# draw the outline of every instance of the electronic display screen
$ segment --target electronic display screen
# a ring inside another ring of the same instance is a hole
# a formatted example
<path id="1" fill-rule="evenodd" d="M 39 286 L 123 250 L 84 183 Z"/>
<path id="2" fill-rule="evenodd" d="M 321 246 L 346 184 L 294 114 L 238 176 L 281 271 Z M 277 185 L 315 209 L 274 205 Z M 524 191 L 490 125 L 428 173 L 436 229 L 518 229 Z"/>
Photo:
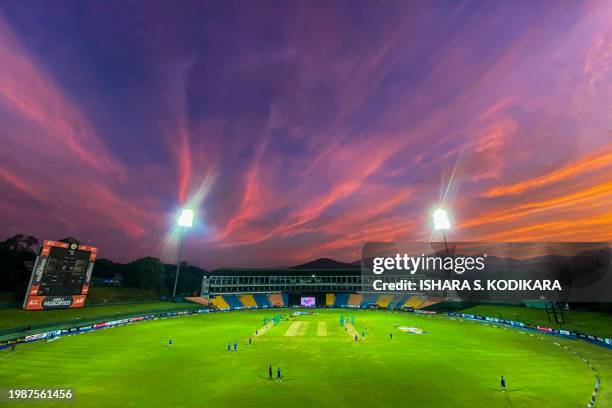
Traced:
<path id="1" fill-rule="evenodd" d="M 314 307 L 316 303 L 315 301 L 315 297 L 301 297 L 301 306 L 306 307 Z"/>
<path id="2" fill-rule="evenodd" d="M 84 305 L 97 252 L 97 248 L 80 244 L 45 240 L 35 263 L 23 308 L 27 310 L 37 310 L 84 307 Z"/>

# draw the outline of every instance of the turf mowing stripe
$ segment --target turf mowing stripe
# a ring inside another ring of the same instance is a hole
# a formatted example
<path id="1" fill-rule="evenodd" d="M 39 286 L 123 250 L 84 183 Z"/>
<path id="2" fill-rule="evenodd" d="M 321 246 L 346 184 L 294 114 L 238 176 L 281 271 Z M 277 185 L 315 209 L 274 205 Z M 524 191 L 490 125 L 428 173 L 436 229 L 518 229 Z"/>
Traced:
<path id="1" fill-rule="evenodd" d="M 256 336 L 258 337 L 263 335 L 264 334 L 274 326 L 273 322 L 269 322 L 257 330 L 257 332 Z"/>
<path id="2" fill-rule="evenodd" d="M 323 321 L 319 321 L 317 326 L 317 330 L 316 332 L 317 336 L 327 336 L 327 322 Z"/>
<path id="3" fill-rule="evenodd" d="M 292 322 L 291 324 L 284 334 L 284 336 L 296 336 L 297 333 L 299 329 L 302 324 L 302 322 Z"/>
<path id="4" fill-rule="evenodd" d="M 599 389 L 601 382 L 597 370 L 586 358 L 581 356 L 580 354 L 568 347 L 559 343 L 553 341 L 552 344 L 557 346 L 562 347 L 568 352 L 570 352 L 582 359 L 583 363 L 589 367 L 595 375 L 595 383 L 593 391 L 591 397 L 591 399 L 587 405 L 587 408 L 591 408 L 595 406 Z M 531 333 L 527 333 L 532 337 L 536 337 L 540 340 L 545 340 L 545 338 Z M 489 325 L 485 323 L 481 323 L 481 325 L 487 326 Z M 517 331 L 521 334 L 526 334 L 525 332 Z"/>
<path id="5" fill-rule="evenodd" d="M 12 351 L 8 353 L 11 353 L 4 356 L 0 357 L 0 361 L 8 358 L 12 356 L 18 352 L 20 351 Z"/>
<path id="6" fill-rule="evenodd" d="M 310 322 L 306 321 L 304 322 L 299 322 L 301 323 L 298 329 L 297 336 L 304 336 L 310 324 Z"/>
<path id="7" fill-rule="evenodd" d="M 352 324 L 348 323 L 346 323 L 345 326 L 347 334 L 348 334 L 352 337 L 350 338 L 355 338 L 356 335 L 359 339 L 359 335 L 357 331 Z"/>

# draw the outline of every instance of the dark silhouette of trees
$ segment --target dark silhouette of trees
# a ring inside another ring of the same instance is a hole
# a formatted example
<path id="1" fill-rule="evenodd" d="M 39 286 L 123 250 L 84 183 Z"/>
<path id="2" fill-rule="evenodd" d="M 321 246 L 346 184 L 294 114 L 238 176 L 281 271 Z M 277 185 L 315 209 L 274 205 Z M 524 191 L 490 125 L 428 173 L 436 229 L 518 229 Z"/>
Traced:
<path id="1" fill-rule="evenodd" d="M 96 280 L 111 279 L 120 281 L 122 287 L 152 290 L 162 296 L 168 296 L 174 284 L 176 265 L 170 264 L 163 264 L 159 259 L 152 257 L 145 257 L 129 263 L 120 263 L 107 259 L 98 259 L 94 266 L 93 273 L 94 287 Z M 22 301 L 24 297 L 31 274 L 39 244 L 38 238 L 19 234 L 0 242 L 0 292 L 13 294 L 15 300 Z M 188 295 L 199 292 L 202 278 L 206 271 L 183 261 L 178 284 L 177 293 Z"/>
<path id="2" fill-rule="evenodd" d="M 15 299 L 19 301 L 23 300 L 36 256 L 35 251 L 39 241 L 35 237 L 19 234 L 8 238 L 0 243 L 0 292 L 7 292 L 12 293 Z"/>

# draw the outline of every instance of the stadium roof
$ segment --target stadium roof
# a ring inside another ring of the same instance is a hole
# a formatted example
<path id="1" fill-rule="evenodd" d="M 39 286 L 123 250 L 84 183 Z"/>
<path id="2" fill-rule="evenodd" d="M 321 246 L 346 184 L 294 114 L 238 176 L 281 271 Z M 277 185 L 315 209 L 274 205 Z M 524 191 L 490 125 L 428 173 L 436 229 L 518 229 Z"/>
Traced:
<path id="1" fill-rule="evenodd" d="M 294 276 L 309 276 L 313 275 L 322 276 L 349 276 L 360 275 L 361 272 L 359 267 L 352 267 L 354 268 L 336 269 L 331 269 L 327 270 L 323 269 L 300 269 L 286 268 L 282 269 L 276 268 L 221 268 L 210 272 L 206 275 L 213 276 L 244 276 L 267 275 Z"/>

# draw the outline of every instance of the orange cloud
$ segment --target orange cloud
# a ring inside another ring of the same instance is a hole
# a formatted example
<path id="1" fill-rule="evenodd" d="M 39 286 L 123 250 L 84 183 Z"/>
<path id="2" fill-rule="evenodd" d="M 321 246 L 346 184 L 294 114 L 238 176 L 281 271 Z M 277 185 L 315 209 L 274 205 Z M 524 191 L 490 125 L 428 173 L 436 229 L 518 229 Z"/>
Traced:
<path id="1" fill-rule="evenodd" d="M 36 63 L 13 33 L 5 19 L 0 14 L 0 85 L 0 102 L 15 112 L 32 121 L 45 130 L 45 137 L 55 140 L 61 149 L 68 148 L 72 158 L 80 161 L 83 166 L 94 168 L 98 171 L 124 177 L 125 170 L 122 165 L 113 159 L 106 149 L 103 141 L 95 132 L 92 126 L 79 110 L 55 84 L 48 74 Z M 50 145 L 43 140 L 31 140 L 29 144 Z"/>
<path id="2" fill-rule="evenodd" d="M 492 188 L 485 193 L 485 197 L 496 197 L 510 195 L 514 195 L 551 184 L 563 181 L 579 175 L 603 169 L 612 166 L 612 151 L 610 147 L 608 148 L 586 156 L 579 159 L 559 169 L 539 177 L 508 185 Z"/>

